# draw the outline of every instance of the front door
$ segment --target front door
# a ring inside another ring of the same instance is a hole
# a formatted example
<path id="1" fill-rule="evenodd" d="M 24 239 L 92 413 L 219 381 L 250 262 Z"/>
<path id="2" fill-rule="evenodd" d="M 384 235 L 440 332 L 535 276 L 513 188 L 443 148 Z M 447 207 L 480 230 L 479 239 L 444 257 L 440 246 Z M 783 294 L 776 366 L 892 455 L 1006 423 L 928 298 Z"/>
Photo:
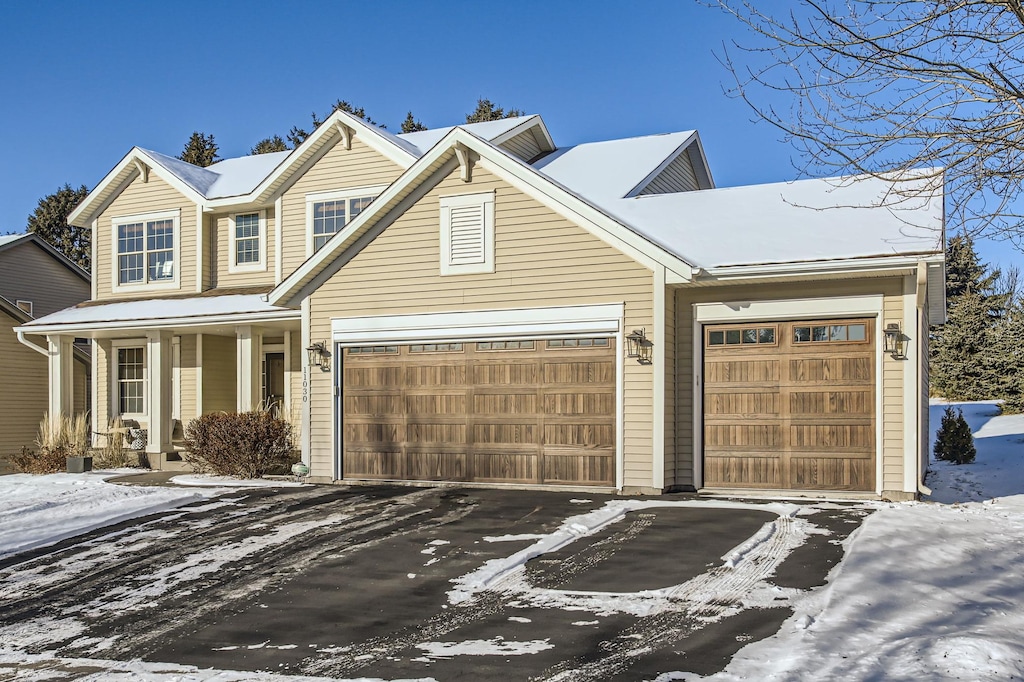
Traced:
<path id="1" fill-rule="evenodd" d="M 264 365 L 263 397 L 264 403 L 275 417 L 280 417 L 284 401 L 284 353 L 266 353 Z"/>

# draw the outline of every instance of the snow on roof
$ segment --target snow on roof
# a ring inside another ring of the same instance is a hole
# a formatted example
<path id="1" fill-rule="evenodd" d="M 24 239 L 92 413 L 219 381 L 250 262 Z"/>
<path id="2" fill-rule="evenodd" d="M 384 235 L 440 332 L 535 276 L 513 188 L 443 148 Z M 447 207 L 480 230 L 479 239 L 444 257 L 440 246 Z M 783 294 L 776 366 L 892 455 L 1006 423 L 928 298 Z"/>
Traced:
<path id="1" fill-rule="evenodd" d="M 431 129 L 417 132 L 400 134 L 396 137 L 415 145 L 420 156 L 431 148 L 455 127 L 460 127 L 484 139 L 489 141 L 501 136 L 536 115 L 527 115 L 490 121 Z"/>
<path id="2" fill-rule="evenodd" d="M 6 235 L 0 236 L 0 247 L 2 247 L 17 241 L 25 238 L 29 236 L 29 233 L 18 234 Z"/>
<path id="3" fill-rule="evenodd" d="M 263 300 L 263 294 L 243 294 L 237 295 L 211 296 L 152 300 L 146 299 L 68 308 L 37 319 L 24 327 L 47 327 L 55 325 L 84 326 L 102 323 L 220 316 L 283 313 L 290 317 L 295 315 L 295 310 L 271 305 Z"/>
<path id="4" fill-rule="evenodd" d="M 205 170 L 216 173 L 218 177 L 207 191 L 206 198 L 221 198 L 246 194 L 252 191 L 289 155 L 290 151 L 275 152 L 225 159 L 208 166 Z"/>
<path id="5" fill-rule="evenodd" d="M 736 265 L 752 265 L 943 252 L 943 202 L 941 190 L 930 192 L 936 170 L 908 172 L 899 182 L 867 176 L 808 180 L 646 196 L 626 199 L 595 199 L 599 205 L 647 238 L 695 266 L 706 268 Z"/>
<path id="6" fill-rule="evenodd" d="M 144 153 L 166 170 L 174 175 L 198 193 L 205 197 L 218 178 L 217 174 L 209 170 L 157 152 L 140 148 Z"/>
<path id="7" fill-rule="evenodd" d="M 680 132 L 589 143 L 559 149 L 534 163 L 534 168 L 576 193 L 599 204 L 604 200 L 622 199 L 696 132 L 691 130 Z"/>

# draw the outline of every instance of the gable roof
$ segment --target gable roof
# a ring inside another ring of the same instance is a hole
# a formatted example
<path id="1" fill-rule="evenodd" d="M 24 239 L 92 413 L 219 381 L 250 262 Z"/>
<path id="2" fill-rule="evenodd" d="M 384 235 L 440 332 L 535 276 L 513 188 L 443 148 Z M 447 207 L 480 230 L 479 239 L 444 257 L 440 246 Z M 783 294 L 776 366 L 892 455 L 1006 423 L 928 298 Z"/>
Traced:
<path id="1" fill-rule="evenodd" d="M 22 244 L 34 244 L 58 262 L 87 283 L 91 282 L 91 274 L 72 261 L 53 246 L 34 233 L 23 233 L 19 234 L 0 236 L 0 253 Z"/>

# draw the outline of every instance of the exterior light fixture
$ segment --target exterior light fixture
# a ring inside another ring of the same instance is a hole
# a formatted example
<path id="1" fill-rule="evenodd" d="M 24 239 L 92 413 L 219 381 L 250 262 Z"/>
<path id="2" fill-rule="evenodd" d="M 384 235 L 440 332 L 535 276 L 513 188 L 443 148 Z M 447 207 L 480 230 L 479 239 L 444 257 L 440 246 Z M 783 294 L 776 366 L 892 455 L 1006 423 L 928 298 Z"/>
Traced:
<path id="1" fill-rule="evenodd" d="M 330 371 L 330 354 L 327 350 L 326 343 L 321 341 L 313 344 L 306 348 L 308 356 L 308 366 L 312 367 L 315 366 L 320 367 L 322 371 L 326 372 Z"/>
<path id="2" fill-rule="evenodd" d="M 888 353 L 894 359 L 905 359 L 904 346 L 904 338 L 899 323 L 888 323 L 885 328 L 884 333 L 884 352 Z"/>
<path id="3" fill-rule="evenodd" d="M 652 364 L 653 343 L 646 336 L 645 329 L 635 329 L 629 334 L 625 338 L 627 345 L 627 357 L 637 359 L 638 364 L 647 365 Z"/>

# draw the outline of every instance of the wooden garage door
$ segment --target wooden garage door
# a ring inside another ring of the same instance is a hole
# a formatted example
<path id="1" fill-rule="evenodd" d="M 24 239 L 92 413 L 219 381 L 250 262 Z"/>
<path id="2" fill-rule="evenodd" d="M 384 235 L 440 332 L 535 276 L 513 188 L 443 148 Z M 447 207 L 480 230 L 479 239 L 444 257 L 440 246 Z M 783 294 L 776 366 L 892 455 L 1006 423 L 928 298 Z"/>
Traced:
<path id="1" fill-rule="evenodd" d="M 343 349 L 343 439 L 342 466 L 345 478 L 393 480 L 451 481 L 609 486 L 615 483 L 615 354 L 613 338 L 554 340 L 514 340 L 351 347 Z"/>
<path id="2" fill-rule="evenodd" d="M 704 326 L 704 483 L 705 487 L 871 491 L 875 489 L 875 362 L 874 321 L 869 319 L 831 320 Z"/>

